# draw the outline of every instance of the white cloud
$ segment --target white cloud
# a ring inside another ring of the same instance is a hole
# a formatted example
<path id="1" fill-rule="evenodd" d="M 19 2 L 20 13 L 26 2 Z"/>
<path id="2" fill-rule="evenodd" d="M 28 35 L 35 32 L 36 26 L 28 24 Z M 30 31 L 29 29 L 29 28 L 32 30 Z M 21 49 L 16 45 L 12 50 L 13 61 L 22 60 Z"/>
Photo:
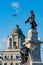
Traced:
<path id="1" fill-rule="evenodd" d="M 20 8 L 20 4 L 17 2 L 13 2 L 12 4 L 11 2 L 11 6 L 14 8 L 18 8 L 16 9 Z"/>
<path id="2" fill-rule="evenodd" d="M 0 40 L 0 44 L 1 43 L 5 42 L 4 43 L 6 42 L 6 38 L 1 38 Z"/>
<path id="3" fill-rule="evenodd" d="M 13 9 L 16 14 L 22 11 L 21 9 L 21 5 L 17 2 L 12 2 L 11 5 Z"/>
<path id="4" fill-rule="evenodd" d="M 4 50 L 6 47 L 6 38 L 1 38 L 0 41 L 0 51 Z"/>

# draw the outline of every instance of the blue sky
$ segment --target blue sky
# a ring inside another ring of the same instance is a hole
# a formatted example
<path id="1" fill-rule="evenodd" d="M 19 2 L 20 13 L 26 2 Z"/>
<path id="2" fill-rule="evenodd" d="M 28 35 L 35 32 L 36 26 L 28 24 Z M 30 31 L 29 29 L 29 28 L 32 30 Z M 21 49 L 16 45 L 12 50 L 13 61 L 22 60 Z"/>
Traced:
<path id="1" fill-rule="evenodd" d="M 37 22 L 38 25 L 37 30 L 39 35 L 41 37 L 41 40 L 43 41 L 43 0 L 0 0 L 0 50 L 4 50 L 6 46 L 6 38 L 7 38 L 7 36 L 8 36 L 17 23 L 22 30 L 26 37 L 27 37 L 27 33 L 30 27 L 29 22 L 28 24 L 25 24 L 25 21 L 29 16 L 30 15 L 30 10 L 33 10 L 35 14 L 35 21 Z M 41 50 L 42 52 L 41 53 L 43 54 L 43 51 L 42 50 L 43 50 L 43 45 L 41 45 Z M 13 17 L 12 14 L 17 14 L 17 17 Z M 43 56 L 43 55 L 42 56 Z"/>

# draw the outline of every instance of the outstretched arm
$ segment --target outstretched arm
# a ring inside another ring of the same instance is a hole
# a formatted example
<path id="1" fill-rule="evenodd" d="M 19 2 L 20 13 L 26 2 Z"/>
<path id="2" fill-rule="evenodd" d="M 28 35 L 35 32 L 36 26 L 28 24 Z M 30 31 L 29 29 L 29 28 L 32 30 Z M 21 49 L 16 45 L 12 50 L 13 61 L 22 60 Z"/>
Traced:
<path id="1" fill-rule="evenodd" d="M 25 25 L 28 21 L 29 23 L 29 17 L 25 22 Z"/>

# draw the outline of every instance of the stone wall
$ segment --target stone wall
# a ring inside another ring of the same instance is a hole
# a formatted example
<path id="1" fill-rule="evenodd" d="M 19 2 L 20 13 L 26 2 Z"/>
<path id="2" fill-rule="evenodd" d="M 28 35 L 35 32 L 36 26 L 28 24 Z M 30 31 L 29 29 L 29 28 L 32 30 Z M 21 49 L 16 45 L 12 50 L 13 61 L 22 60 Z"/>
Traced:
<path id="1" fill-rule="evenodd" d="M 32 65 L 43 65 L 43 63 L 39 62 L 38 63 L 36 62 L 37 63 L 32 63 Z"/>

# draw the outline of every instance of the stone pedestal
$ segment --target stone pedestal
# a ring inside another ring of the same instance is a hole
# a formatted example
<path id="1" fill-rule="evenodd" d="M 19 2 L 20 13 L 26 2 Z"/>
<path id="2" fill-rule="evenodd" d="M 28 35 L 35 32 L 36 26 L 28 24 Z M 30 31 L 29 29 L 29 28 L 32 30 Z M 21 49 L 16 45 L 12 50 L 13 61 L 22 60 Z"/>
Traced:
<path id="1" fill-rule="evenodd" d="M 37 41 L 38 39 L 38 33 L 36 29 L 30 29 L 28 32 L 28 40 Z"/>
<path id="2" fill-rule="evenodd" d="M 41 63 L 41 59 L 40 48 L 41 41 L 39 40 L 38 39 L 38 33 L 36 29 L 30 29 L 28 32 L 28 38 L 26 42 L 25 40 L 25 46 L 29 48 L 30 48 L 30 53 L 28 54 L 30 54 L 28 58 L 27 65 L 43 65 L 43 63 Z"/>

